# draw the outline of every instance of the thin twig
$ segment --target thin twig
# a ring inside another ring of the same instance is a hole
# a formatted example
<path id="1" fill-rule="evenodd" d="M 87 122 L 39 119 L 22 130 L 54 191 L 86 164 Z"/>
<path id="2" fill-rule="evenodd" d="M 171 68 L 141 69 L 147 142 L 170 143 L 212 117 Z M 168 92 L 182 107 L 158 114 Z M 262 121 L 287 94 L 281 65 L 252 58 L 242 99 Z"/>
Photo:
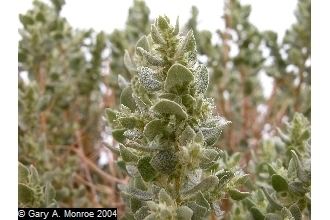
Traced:
<path id="1" fill-rule="evenodd" d="M 97 193 L 94 185 L 93 182 L 90 171 L 84 162 L 83 165 L 86 175 L 86 177 L 91 184 L 90 183 L 90 187 L 93 197 L 93 202 L 96 207 L 99 207 L 100 205 L 97 200 Z M 79 131 L 79 130 L 75 132 L 77 143 L 80 152 L 84 155 L 84 152 L 81 140 L 81 135 Z"/>
<path id="2" fill-rule="evenodd" d="M 102 185 L 94 185 L 88 181 L 87 182 L 84 178 L 77 174 L 74 174 L 74 178 L 75 178 L 80 182 L 84 184 L 89 187 L 91 187 L 95 186 L 95 189 L 100 192 L 107 194 L 111 196 L 113 196 L 113 190 L 110 190 L 112 189 L 107 186 L 108 187 L 106 188 L 105 188 L 106 186 Z"/>
<path id="3" fill-rule="evenodd" d="M 73 151 L 92 169 L 96 172 L 103 178 L 108 181 L 112 183 L 114 182 L 117 183 L 125 183 L 126 181 L 122 179 L 119 179 L 108 174 L 102 170 L 96 165 L 88 158 L 79 150 L 75 148 L 72 148 Z"/>

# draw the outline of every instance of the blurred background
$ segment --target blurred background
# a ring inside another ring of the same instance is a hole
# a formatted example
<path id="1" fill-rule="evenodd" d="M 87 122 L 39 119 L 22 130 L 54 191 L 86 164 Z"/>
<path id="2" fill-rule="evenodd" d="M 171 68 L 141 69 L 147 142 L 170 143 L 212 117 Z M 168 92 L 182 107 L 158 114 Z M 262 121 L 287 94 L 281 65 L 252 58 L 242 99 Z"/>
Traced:
<path id="1" fill-rule="evenodd" d="M 74 28 L 92 28 L 97 31 L 111 31 L 116 28 L 124 28 L 126 19 L 128 14 L 128 9 L 132 4 L 132 0 L 122 0 L 115 3 L 105 0 L 96 0 L 98 1 L 88 0 L 83 1 L 75 0 L 69 0 L 63 7 L 61 14 L 67 19 Z M 178 1 L 172 0 L 164 1 L 146 0 L 145 2 L 148 6 L 150 10 L 150 17 L 155 18 L 159 15 L 166 14 L 171 20 L 175 20 L 178 15 L 181 21 L 187 21 L 191 14 L 190 10 L 193 5 L 199 9 L 199 14 L 198 23 L 200 28 L 209 30 L 213 32 L 220 28 L 224 27 L 224 23 L 221 17 L 224 14 L 223 7 L 224 0 L 208 0 L 206 5 L 204 1 L 196 0 L 186 0 Z M 260 30 L 266 30 L 271 29 L 283 36 L 287 28 L 295 21 L 294 12 L 298 0 L 280 0 L 276 1 L 242 0 L 241 3 L 253 5 L 253 11 L 251 12 L 250 19 Z M 31 8 L 33 1 L 18 0 L 17 8 L 19 13 L 24 13 Z"/>
<path id="2" fill-rule="evenodd" d="M 118 183 L 126 183 L 128 178 L 120 168 L 120 161 L 116 161 L 116 151 L 118 144 L 112 139 L 111 129 L 106 126 L 104 110 L 109 107 L 118 108 L 121 89 L 118 73 L 129 80 L 130 76 L 123 62 L 125 48 L 132 56 L 137 39 L 149 32 L 150 25 L 157 16 L 166 14 L 174 24 L 178 15 L 182 31 L 193 30 L 200 56 L 198 60 L 208 66 L 210 75 L 209 95 L 216 100 L 216 113 L 233 122 L 231 126 L 226 128 L 217 145 L 220 149 L 225 149 L 231 154 L 237 152 L 242 152 L 240 163 L 245 172 L 249 172 L 251 161 L 255 160 L 256 155 L 271 154 L 266 159 L 276 158 L 276 152 L 271 151 L 269 145 L 276 145 L 276 141 L 271 141 L 278 133 L 277 128 L 284 128 L 287 122 L 291 121 L 295 112 L 300 112 L 310 120 L 310 97 L 311 70 L 310 61 L 310 0 L 286 0 L 268 1 L 246 0 L 174 1 L 131 0 L 111 1 L 46 0 L 42 1 L 19 1 L 18 7 L 19 31 L 18 55 L 19 93 L 18 103 L 19 109 L 19 188 L 31 196 L 19 198 L 19 207 L 118 207 L 121 211 L 125 208 L 116 187 Z"/>
<path id="3" fill-rule="evenodd" d="M 86 29 L 92 28 L 96 31 L 101 31 L 110 32 L 116 29 L 121 29 L 125 27 L 126 19 L 128 15 L 128 9 L 132 4 L 132 0 L 123 0 L 115 3 L 105 0 L 97 0 L 97 2 L 90 0 L 83 1 L 75 0 L 69 0 L 62 8 L 61 15 L 67 19 L 73 28 Z M 191 6 L 197 6 L 199 13 L 198 20 L 197 20 L 199 28 L 208 30 L 215 34 L 217 29 L 221 29 L 225 27 L 225 23 L 222 17 L 224 13 L 223 6 L 225 0 L 209 0 L 206 5 L 203 1 L 197 0 L 184 0 L 179 2 L 174 0 L 164 1 L 146 0 L 145 2 L 150 10 L 150 18 L 155 18 L 159 15 L 167 15 L 173 22 L 178 16 L 181 22 L 187 21 L 191 15 Z M 298 0 L 258 1 L 260 0 L 242 0 L 241 3 L 253 5 L 253 9 L 249 18 L 252 23 L 262 31 L 271 29 L 278 34 L 281 39 L 284 35 L 286 30 L 295 20 L 294 11 Z M 265 95 L 270 95 L 271 86 L 272 80 L 262 73 L 260 76 L 263 83 L 263 87 Z M 19 0 L 18 9 L 18 13 L 24 13 L 31 8 L 33 1 Z M 237 53 L 237 47 L 231 47 L 232 54 Z M 267 49 L 263 48 L 264 52 Z M 215 36 L 213 40 L 216 41 Z"/>

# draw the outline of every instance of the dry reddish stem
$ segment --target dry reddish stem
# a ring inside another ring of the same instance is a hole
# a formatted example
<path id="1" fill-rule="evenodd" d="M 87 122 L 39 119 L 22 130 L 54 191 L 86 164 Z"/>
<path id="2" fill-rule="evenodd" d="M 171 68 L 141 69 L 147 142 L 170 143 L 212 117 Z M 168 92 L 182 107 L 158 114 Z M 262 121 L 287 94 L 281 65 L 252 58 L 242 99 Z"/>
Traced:
<path id="1" fill-rule="evenodd" d="M 86 177 L 89 183 L 91 183 L 90 186 L 91 191 L 92 195 L 92 199 L 95 207 L 100 207 L 100 205 L 97 201 L 97 193 L 94 185 L 93 182 L 90 171 L 85 163 L 82 163 L 82 165 L 86 175 Z M 75 134 L 77 142 L 77 146 L 80 152 L 84 155 L 84 152 L 81 139 L 81 134 L 79 130 L 77 130 Z"/>
<path id="2" fill-rule="evenodd" d="M 223 44 L 222 58 L 223 58 L 222 66 L 224 67 L 223 70 L 223 75 L 226 76 L 228 75 L 227 64 L 229 59 L 229 55 L 230 47 L 228 43 L 230 39 L 230 35 L 229 31 L 232 27 L 232 18 L 230 14 L 226 14 L 224 15 L 225 23 L 225 28 L 224 33 L 219 35 L 222 38 Z M 221 99 L 219 100 L 220 108 L 225 118 L 229 120 L 231 119 L 230 103 L 230 99 L 226 100 L 224 99 L 223 95 L 224 89 L 220 82 L 218 86 L 218 91 L 221 96 Z M 227 141 L 228 146 L 227 147 L 232 150 L 235 150 L 236 146 L 235 141 L 235 136 L 234 136 L 232 127 L 228 127 L 228 129 L 225 133 L 225 139 L 229 141 Z M 225 4 L 225 11 L 230 9 L 232 7 L 232 3 L 231 0 L 227 0 Z"/>
<path id="3" fill-rule="evenodd" d="M 301 87 L 303 83 L 304 78 L 303 73 L 303 69 L 301 68 L 299 68 L 299 83 L 295 90 L 295 96 L 296 98 L 294 106 L 294 110 L 297 112 L 299 112 L 300 103 L 300 99 Z"/>
<path id="4" fill-rule="evenodd" d="M 247 132 L 249 129 L 250 120 L 249 117 L 250 100 L 248 96 L 246 96 L 244 90 L 244 86 L 246 81 L 247 71 L 246 67 L 244 65 L 240 65 L 238 68 L 240 73 L 241 85 L 241 90 L 242 98 L 243 96 L 241 107 L 242 105 L 241 112 L 241 116 L 243 120 L 242 128 L 241 131 L 241 135 L 240 140 L 242 140 L 246 139 L 248 135 Z"/>
<path id="5" fill-rule="evenodd" d="M 101 169 L 88 158 L 87 158 L 81 150 L 74 148 L 71 149 L 81 158 L 81 160 L 84 162 L 93 170 L 103 178 L 107 181 L 111 183 L 122 183 L 124 184 L 128 181 L 124 179 L 119 179 L 108 174 Z"/>

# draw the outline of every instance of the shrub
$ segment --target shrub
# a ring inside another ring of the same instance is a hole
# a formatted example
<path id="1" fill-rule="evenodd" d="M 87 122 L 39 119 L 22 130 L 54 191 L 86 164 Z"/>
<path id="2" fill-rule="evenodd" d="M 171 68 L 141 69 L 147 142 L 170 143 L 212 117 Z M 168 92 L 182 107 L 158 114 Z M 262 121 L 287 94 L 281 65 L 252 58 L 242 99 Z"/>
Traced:
<path id="1" fill-rule="evenodd" d="M 159 16 L 151 27 L 151 33 L 147 36 L 143 36 L 137 43 L 134 57 L 125 56 L 125 62 L 132 75 L 131 81 L 127 83 L 120 96 L 121 105 L 119 110 L 107 109 L 107 117 L 113 128 L 112 135 L 120 144 L 120 155 L 123 162 L 119 162 L 131 178 L 128 185 L 120 185 L 123 197 L 128 207 L 126 219 L 200 219 L 205 218 L 212 212 L 222 215 L 217 201 L 228 193 L 234 200 L 241 200 L 250 194 L 246 192 L 240 192 L 236 187 L 244 182 L 246 177 L 237 166 L 238 159 L 237 155 L 227 161 L 225 152 L 213 147 L 219 137 L 223 128 L 230 123 L 222 117 L 214 115 L 214 104 L 212 99 L 205 96 L 209 80 L 208 70 L 205 66 L 197 62 L 197 53 L 195 40 L 192 31 L 183 36 L 179 34 L 179 27 L 178 20 L 174 28 L 166 16 Z"/>

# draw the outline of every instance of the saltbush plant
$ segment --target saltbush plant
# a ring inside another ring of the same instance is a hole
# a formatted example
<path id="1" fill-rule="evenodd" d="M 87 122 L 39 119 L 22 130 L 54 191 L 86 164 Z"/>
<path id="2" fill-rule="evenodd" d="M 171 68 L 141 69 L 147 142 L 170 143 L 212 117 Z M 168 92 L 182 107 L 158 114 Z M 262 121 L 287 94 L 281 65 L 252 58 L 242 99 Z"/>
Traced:
<path id="1" fill-rule="evenodd" d="M 43 184 L 35 167 L 32 165 L 28 167 L 19 162 L 18 165 L 18 172 L 19 176 L 18 181 L 18 197 L 19 207 L 25 208 L 26 207 L 46 207 L 50 208 L 53 207 L 57 207 L 57 203 L 55 199 L 55 195 L 56 193 L 53 187 L 50 182 Z"/>
<path id="2" fill-rule="evenodd" d="M 285 132 L 278 130 L 278 135 L 264 142 L 258 155 L 254 155 L 253 159 L 249 165 L 248 170 L 254 177 L 250 180 L 250 184 L 246 184 L 251 192 L 251 196 L 240 203 L 235 204 L 231 214 L 234 219 L 286 219 L 291 220 L 310 219 L 311 213 L 311 176 L 310 153 L 310 123 L 302 114 L 296 113 L 292 121 L 287 124 Z"/>
<path id="3" fill-rule="evenodd" d="M 296 21 L 286 31 L 282 40 L 275 31 L 261 31 L 250 19 L 252 6 L 243 4 L 238 0 L 224 1 L 223 19 L 224 27 L 212 34 L 209 30 L 198 30 L 198 10 L 195 6 L 192 10 L 192 16 L 185 26 L 194 30 L 200 54 L 205 55 L 204 60 L 209 69 L 211 82 L 208 92 L 215 100 L 218 112 L 232 122 L 232 126 L 224 130 L 223 147 L 233 152 L 240 150 L 247 152 L 251 149 L 258 148 L 262 141 L 262 134 L 265 130 L 274 135 L 277 127 L 285 127 L 283 122 L 292 119 L 295 112 L 300 112 L 310 119 L 310 113 L 311 109 L 310 94 L 311 67 L 310 63 L 311 51 L 310 41 L 311 37 L 311 4 L 310 0 L 299 0 L 295 13 Z M 264 87 L 270 89 L 266 96 L 262 79 L 272 80 L 272 85 Z"/>
<path id="4" fill-rule="evenodd" d="M 73 29 L 65 18 L 61 17 L 61 9 L 65 2 L 61 0 L 53 0 L 50 5 L 39 1 L 34 1 L 33 8 L 19 16 L 22 26 L 19 30 L 20 38 L 18 49 L 18 73 L 19 77 L 18 94 L 19 123 L 18 128 L 18 160 L 27 167 L 34 166 L 39 173 L 39 183 L 41 187 L 50 184 L 55 188 L 55 197 L 61 207 L 91 207 L 109 204 L 115 196 L 105 193 L 93 185 L 94 181 L 100 183 L 104 182 L 95 171 L 98 165 L 90 166 L 97 163 L 101 149 L 101 127 L 102 115 L 104 110 L 102 101 L 103 95 L 100 89 L 103 79 L 101 72 L 101 65 L 103 60 L 102 53 L 105 47 L 105 37 L 103 33 L 96 34 L 91 30 L 81 31 Z M 39 197 L 32 201 L 21 200 L 28 191 L 24 191 L 27 187 L 19 184 L 19 205 L 26 207 L 49 206 L 46 202 L 39 203 Z M 29 182 L 28 187 L 34 189 L 34 185 Z"/>
<path id="5" fill-rule="evenodd" d="M 297 19 L 281 39 L 272 31 L 260 31 L 249 19 L 251 7 L 236 0 L 224 1 L 224 28 L 213 33 L 198 29 L 198 11 L 196 7 L 192 7 L 192 16 L 180 32 L 178 20 L 173 26 L 166 16 L 159 16 L 153 23 L 149 16 L 150 11 L 143 1 L 135 0 L 129 11 L 125 28 L 108 34 L 87 30 L 74 30 L 60 14 L 64 0 L 52 0 L 50 5 L 35 0 L 33 9 L 20 16 L 21 24 L 18 60 L 19 82 L 19 177 L 18 190 L 20 207 L 117 207 L 123 219 L 280 219 L 310 219 L 311 194 L 310 167 L 310 81 L 311 77 L 310 54 L 310 0 L 299 0 L 295 15 Z M 259 74 L 266 74 L 274 81 L 270 96 L 265 96 Z M 105 107 L 110 107 L 105 115 L 111 126 L 105 128 L 101 118 Z M 101 136 L 105 136 L 114 155 L 103 147 Z M 106 153 L 109 164 L 101 165 L 98 159 Z M 125 206 L 121 200 L 117 191 L 121 191 Z M 109 72 L 100 70 L 109 65 Z M 270 54 L 264 53 L 265 48 L 269 49 Z M 231 51 L 236 48 L 237 54 Z"/>
<path id="6" fill-rule="evenodd" d="M 224 118 L 214 114 L 214 104 L 212 99 L 205 96 L 209 80 L 207 67 L 197 61 L 197 51 L 193 32 L 189 31 L 186 35 L 179 34 L 179 24 L 172 26 L 167 16 L 159 16 L 151 27 L 151 33 L 147 36 L 143 36 L 137 43 L 133 59 L 127 53 L 124 58 L 125 65 L 132 75 L 130 82 L 126 82 L 120 97 L 121 105 L 119 110 L 107 109 L 107 117 L 113 128 L 112 135 L 120 144 L 119 150 L 122 161 L 118 163 L 130 176 L 129 185 L 119 185 L 128 209 L 126 213 L 126 219 L 204 219 L 213 211 L 220 217 L 221 211 L 217 202 L 228 194 L 235 200 L 241 200 L 250 194 L 239 191 L 236 187 L 245 182 L 246 176 L 236 165 L 237 160 L 231 162 L 232 166 L 226 166 L 226 153 L 212 146 L 217 142 L 222 130 L 230 123 Z"/>

